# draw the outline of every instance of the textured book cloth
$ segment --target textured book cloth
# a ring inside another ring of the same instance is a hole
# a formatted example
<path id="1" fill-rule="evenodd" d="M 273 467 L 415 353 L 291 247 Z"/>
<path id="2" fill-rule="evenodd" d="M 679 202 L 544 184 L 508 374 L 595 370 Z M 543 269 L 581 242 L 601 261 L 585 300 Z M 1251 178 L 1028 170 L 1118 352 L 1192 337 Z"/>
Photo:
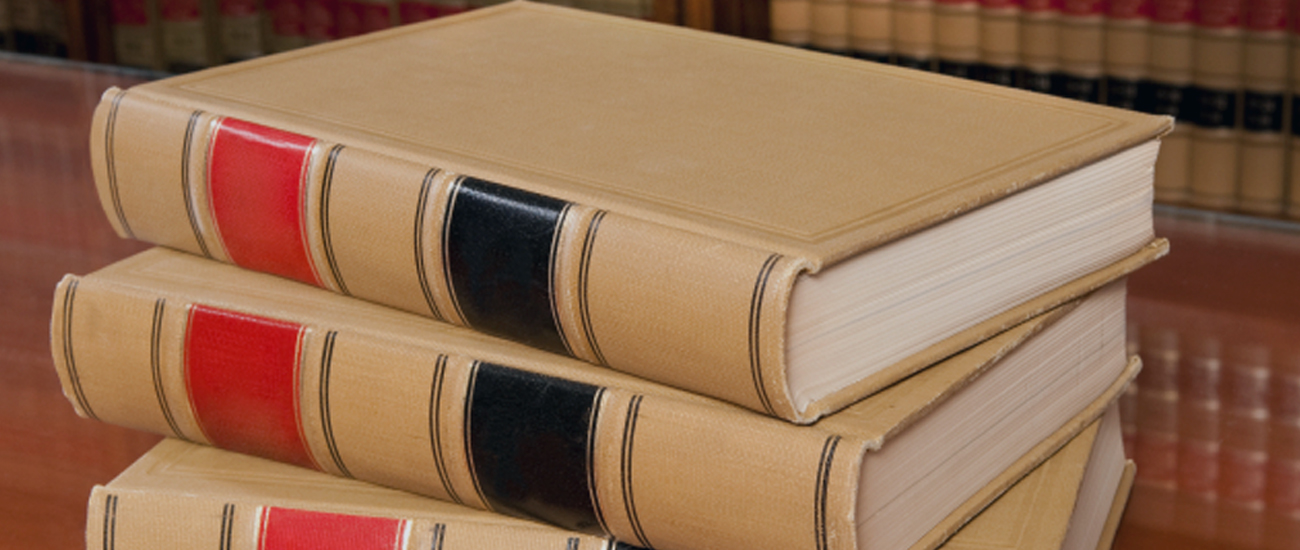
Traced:
<path id="1" fill-rule="evenodd" d="M 86 530 L 86 548 L 254 549 L 269 550 L 310 547 L 322 550 L 473 549 L 632 549 L 608 539 L 487 512 L 210 447 L 167 438 L 108 484 L 94 488 L 90 496 Z M 994 548 L 1041 550 L 1058 548 L 1087 512 L 1104 517 L 1113 507 L 1110 499 L 1085 502 L 1079 499 L 1087 489 L 1087 476 L 1098 470 L 1115 470 L 1113 458 L 1097 456 L 1101 434 L 1094 424 L 1020 480 L 943 544 L 943 549 Z"/>
<path id="2" fill-rule="evenodd" d="M 799 422 L 814 420 L 1042 311 L 1081 295 L 1163 253 L 1150 227 L 1151 169 L 1168 119 L 720 35 L 544 5 L 514 3 L 105 93 L 91 130 L 93 170 L 104 208 L 120 234 L 284 277 L 515 340 Z"/>
<path id="3" fill-rule="evenodd" d="M 633 545 L 670 549 L 830 549 L 911 547 L 941 522 L 954 526 L 970 515 L 970 501 L 986 501 L 1100 415 L 1139 368 L 1124 352 L 1124 283 L 1110 284 L 1080 302 L 1038 316 L 810 426 L 801 426 L 555 354 L 279 278 L 159 247 L 84 277 L 66 277 L 57 290 L 52 322 L 52 350 L 66 396 L 84 416 L 355 478 L 488 510 L 533 517 L 573 530 L 605 533 Z"/>

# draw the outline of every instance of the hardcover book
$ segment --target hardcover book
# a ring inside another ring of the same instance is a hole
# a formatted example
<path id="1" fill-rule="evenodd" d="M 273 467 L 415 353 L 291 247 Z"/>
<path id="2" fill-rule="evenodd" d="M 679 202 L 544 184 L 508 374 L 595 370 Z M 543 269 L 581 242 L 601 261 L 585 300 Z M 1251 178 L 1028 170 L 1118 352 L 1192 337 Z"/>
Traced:
<path id="1" fill-rule="evenodd" d="M 802 549 L 900 548 L 924 542 L 936 525 L 957 525 L 969 517 L 968 502 L 985 503 L 1102 414 L 1139 368 L 1124 352 L 1124 283 L 1108 285 L 1080 302 L 1038 316 L 809 426 L 801 426 L 572 359 L 264 274 L 159 247 L 84 277 L 67 277 L 58 289 L 52 324 L 52 350 L 66 396 L 83 416 L 398 488 L 482 509 L 540 519 L 573 530 L 607 534 L 633 545 L 657 548 Z"/>
<path id="2" fill-rule="evenodd" d="M 810 422 L 1029 317 L 1074 298 L 1163 254 L 1164 242 L 1153 238 L 1150 216 L 1152 166 L 1168 119 L 693 30 L 547 5 L 518 2 L 106 93 L 96 113 L 91 136 L 95 177 L 104 208 L 121 234 L 381 303 L 715 397 L 787 420 Z"/>
<path id="3" fill-rule="evenodd" d="M 349 550 L 430 548 L 436 550 L 511 548 L 631 549 L 609 539 L 482 511 L 257 458 L 167 438 L 107 485 L 96 487 L 90 495 L 86 535 L 86 548 L 252 549 L 275 550 L 294 540 L 328 550 L 333 542 L 346 540 Z M 1127 493 L 1121 479 L 1108 483 L 1126 468 L 1124 459 L 1102 451 L 1106 435 L 1094 424 L 1019 481 L 939 547 L 948 550 L 979 548 L 1042 550 L 1053 548 L 1091 548 L 1107 539 L 1104 521 L 1123 505 Z M 1081 547 L 1064 541 L 1083 538 Z"/>

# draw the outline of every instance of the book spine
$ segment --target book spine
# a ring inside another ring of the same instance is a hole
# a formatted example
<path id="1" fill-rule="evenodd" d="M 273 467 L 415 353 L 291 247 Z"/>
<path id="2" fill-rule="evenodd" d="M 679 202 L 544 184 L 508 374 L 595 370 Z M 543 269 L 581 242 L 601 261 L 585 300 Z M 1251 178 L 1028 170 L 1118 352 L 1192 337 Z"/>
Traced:
<path id="1" fill-rule="evenodd" d="M 498 513 L 535 518 L 574 531 L 605 534 L 644 547 L 853 549 L 857 480 L 867 442 L 723 406 L 573 380 L 534 364 L 530 370 L 479 360 L 428 344 L 372 333 L 303 324 L 158 294 L 146 289 L 68 277 L 58 287 L 51 334 L 56 365 L 65 393 L 82 416 L 387 486 Z"/>
<path id="2" fill-rule="evenodd" d="M 891 63 L 893 59 L 893 0 L 851 0 L 849 6 L 850 32 L 850 43 L 853 57 L 881 63 Z"/>
<path id="3" fill-rule="evenodd" d="M 338 7 L 338 36 L 343 38 L 365 34 L 394 27 L 397 23 L 398 7 L 396 0 L 339 0 Z"/>
<path id="4" fill-rule="evenodd" d="M 1150 19 L 1153 5 L 1151 0 L 1111 0 L 1108 5 L 1105 27 L 1105 103 L 1111 106 L 1144 112 L 1154 112 L 1154 97 L 1148 77 L 1150 49 Z"/>
<path id="5" fill-rule="evenodd" d="M 116 61 L 123 65 L 158 70 L 163 70 L 165 65 L 161 50 L 161 41 L 157 2 L 153 0 L 114 0 L 111 4 Z"/>
<path id="6" fill-rule="evenodd" d="M 937 0 L 934 9 L 934 21 L 935 53 L 937 60 L 937 71 L 947 75 L 976 80 L 982 79 L 980 72 L 980 5 L 978 0 Z"/>
<path id="7" fill-rule="evenodd" d="M 1026 0 L 1023 5 L 1021 25 L 1021 70 L 1020 81 L 1024 89 L 1048 94 L 1061 95 L 1062 88 L 1059 67 L 1061 3 L 1059 0 Z"/>
<path id="8" fill-rule="evenodd" d="M 893 18 L 895 63 L 900 66 L 928 71 L 935 69 L 935 39 L 934 34 L 935 8 L 933 0 L 896 0 L 893 4 Z"/>
<path id="9" fill-rule="evenodd" d="M 264 20 L 267 26 L 264 33 L 267 41 L 267 48 L 270 53 L 275 53 L 287 51 L 306 46 L 305 25 L 305 0 L 265 0 L 266 16 Z"/>
<path id="10" fill-rule="evenodd" d="M 628 547 L 593 535 L 559 530 L 505 518 L 492 522 L 482 519 L 401 517 L 332 512 L 270 504 L 248 499 L 227 502 L 211 497 L 192 496 L 179 492 L 137 490 L 119 491 L 96 486 L 89 500 L 86 534 L 87 548 L 144 548 L 246 550 L 286 550 L 302 548 L 363 550 L 520 548 L 541 550 L 624 549 Z"/>
<path id="11" fill-rule="evenodd" d="M 1285 209 L 1287 147 L 1285 117 L 1289 70 L 1289 0 L 1248 0 L 1245 9 L 1245 36 L 1243 49 L 1244 96 L 1238 207 L 1242 210 L 1257 215 L 1280 216 Z"/>
<path id="12" fill-rule="evenodd" d="M 473 177 L 295 133 L 154 100 L 141 93 L 113 91 L 102 101 L 94 119 L 92 161 L 103 207 L 119 234 L 283 277 L 470 328 L 736 403 L 775 417 L 797 419 L 785 386 L 783 340 L 786 308 L 795 277 L 808 267 L 804 260 L 749 248 Z"/>
<path id="13" fill-rule="evenodd" d="M 770 9 L 770 39 L 775 42 L 796 47 L 808 47 L 811 43 L 811 22 L 812 0 L 771 0 Z"/>
<path id="14" fill-rule="evenodd" d="M 311 45 L 318 44 L 334 40 L 339 37 L 338 21 L 339 11 L 339 0 L 303 0 L 303 21 L 305 45 Z"/>
<path id="15" fill-rule="evenodd" d="M 1153 0 L 1153 11 L 1150 40 L 1150 75 L 1153 99 L 1153 113 L 1176 117 L 1177 123 L 1174 130 L 1162 138 L 1161 153 L 1157 160 L 1154 185 L 1157 202 L 1182 203 L 1188 201 L 1191 164 L 1190 152 L 1192 127 L 1196 110 L 1192 77 L 1194 61 L 1193 34 L 1196 18 L 1194 0 Z"/>
<path id="16" fill-rule="evenodd" d="M 41 16 L 41 4 L 44 0 L 9 0 L 9 6 L 14 49 L 20 53 L 46 54 L 48 49 L 47 38 L 44 32 Z"/>
<path id="17" fill-rule="evenodd" d="M 0 50 L 11 50 L 15 49 L 14 40 L 14 21 L 11 13 L 10 6 L 15 0 L 0 0 Z"/>
<path id="18" fill-rule="evenodd" d="M 219 38 L 222 61 L 233 62 L 257 57 L 266 53 L 264 37 L 263 9 L 260 0 L 218 0 L 219 26 L 220 34 Z"/>
<path id="19" fill-rule="evenodd" d="M 1288 31 L 1289 64 L 1288 99 L 1289 116 L 1286 120 L 1289 124 L 1287 139 L 1288 157 L 1287 190 L 1285 194 L 1286 216 L 1292 219 L 1300 219 L 1300 123 L 1300 87 L 1300 6 L 1293 6 L 1293 14 Z"/>
<path id="20" fill-rule="evenodd" d="M 1020 76 L 1021 52 L 1021 27 L 1022 0 L 980 0 L 980 34 L 979 43 L 983 80 L 995 84 L 1011 87 L 1021 87 Z"/>
<path id="21" fill-rule="evenodd" d="M 1059 95 L 1073 99 L 1095 103 L 1101 103 L 1105 48 L 1105 17 L 1108 3 L 1104 0 L 1065 0 L 1062 5 L 1059 35 L 1060 72 L 1062 81 Z"/>
<path id="22" fill-rule="evenodd" d="M 1191 134 L 1190 157 L 1189 201 L 1196 206 L 1222 210 L 1234 209 L 1236 202 L 1240 158 L 1241 110 L 1243 34 L 1241 24 L 1243 0 L 1197 0 L 1197 23 L 1194 42 L 1195 125 Z"/>
<path id="23" fill-rule="evenodd" d="M 177 73 L 199 70 L 216 64 L 215 37 L 213 33 L 214 15 L 208 2 L 204 0 L 159 0 L 161 25 L 162 47 L 166 70 Z"/>
<path id="24" fill-rule="evenodd" d="M 849 0 L 811 0 L 810 25 L 810 47 L 816 50 L 841 55 L 846 55 L 850 53 L 849 37 Z"/>

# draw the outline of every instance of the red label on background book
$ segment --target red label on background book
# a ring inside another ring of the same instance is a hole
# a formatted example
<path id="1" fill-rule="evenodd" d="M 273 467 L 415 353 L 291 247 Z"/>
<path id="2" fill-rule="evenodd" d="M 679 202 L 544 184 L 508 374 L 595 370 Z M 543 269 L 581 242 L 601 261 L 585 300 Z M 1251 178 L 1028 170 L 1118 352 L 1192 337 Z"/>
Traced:
<path id="1" fill-rule="evenodd" d="M 390 6 L 385 3 L 377 3 L 360 0 L 342 0 L 339 9 L 338 33 L 340 37 L 349 37 L 385 29 L 392 27 Z"/>
<path id="2" fill-rule="evenodd" d="M 201 8 L 199 0 L 161 0 L 160 4 L 160 12 L 163 20 L 172 22 L 189 21 L 197 20 L 201 18 Z"/>
<path id="3" fill-rule="evenodd" d="M 1153 0 L 1152 21 L 1164 24 L 1193 24 L 1196 20 L 1196 4 L 1194 0 Z"/>
<path id="4" fill-rule="evenodd" d="M 1104 15 L 1106 11 L 1106 2 L 1103 0 L 1064 0 L 1061 7 L 1062 13 L 1072 16 L 1081 16 Z"/>
<path id="5" fill-rule="evenodd" d="M 1147 19 L 1151 17 L 1153 8 L 1151 0 L 1112 0 L 1108 3 L 1107 12 L 1107 16 L 1113 19 L 1120 20 L 1126 20 Z"/>
<path id="6" fill-rule="evenodd" d="M 1207 28 L 1226 28 L 1235 27 L 1240 25 L 1243 0 L 1196 0 L 1196 19 L 1199 26 Z"/>
<path id="7" fill-rule="evenodd" d="M 293 37 L 304 35 L 304 0 L 267 0 L 266 6 L 271 20 L 271 27 L 275 35 Z"/>
<path id="8" fill-rule="evenodd" d="M 304 0 L 304 34 L 308 39 L 316 41 L 326 41 L 338 38 L 337 18 L 338 0 Z"/>
<path id="9" fill-rule="evenodd" d="M 256 15 L 258 12 L 257 0 L 219 0 L 219 8 L 221 15 L 229 17 L 248 17 Z"/>
<path id="10" fill-rule="evenodd" d="M 204 434 L 218 447 L 319 470 L 304 443 L 299 421 L 298 373 L 304 327 L 296 324 L 196 305 L 190 309 L 185 345 L 185 374 L 190 401 Z"/>
<path id="11" fill-rule="evenodd" d="M 399 3 L 399 18 L 401 24 L 407 24 L 437 18 L 440 14 L 437 6 L 428 3 L 407 1 Z"/>
<path id="12" fill-rule="evenodd" d="M 1023 7 L 1024 11 L 1034 13 L 1060 12 L 1062 0 L 1024 0 Z"/>
<path id="13" fill-rule="evenodd" d="M 259 523 L 258 550 L 398 550 L 406 547 L 409 522 L 405 520 L 328 513 L 280 508 L 268 507 L 263 509 Z"/>
<path id="14" fill-rule="evenodd" d="M 981 7 L 989 9 L 1014 9 L 1021 8 L 1023 4 L 1023 0 L 980 0 Z"/>
<path id="15" fill-rule="evenodd" d="M 303 197 L 308 162 L 315 139 L 231 118 L 221 120 L 212 139 L 208 175 L 212 209 L 219 235 L 234 263 L 245 268 L 278 275 L 320 286 L 320 282 L 308 254 L 303 206 Z"/>
<path id="16" fill-rule="evenodd" d="M 144 26 L 148 24 L 148 16 L 146 0 L 112 0 L 111 7 L 112 20 L 114 24 L 119 25 Z"/>
<path id="17" fill-rule="evenodd" d="M 1245 27 L 1249 30 L 1257 32 L 1265 32 L 1286 31 L 1288 27 L 1288 0 L 1247 0 L 1245 8 Z"/>

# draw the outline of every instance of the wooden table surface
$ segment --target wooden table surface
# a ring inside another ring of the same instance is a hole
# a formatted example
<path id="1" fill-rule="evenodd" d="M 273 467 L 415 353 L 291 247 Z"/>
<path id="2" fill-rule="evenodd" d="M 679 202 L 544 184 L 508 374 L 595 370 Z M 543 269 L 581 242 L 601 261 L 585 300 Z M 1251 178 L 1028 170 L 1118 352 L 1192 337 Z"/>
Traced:
<path id="1" fill-rule="evenodd" d="M 1300 229 L 1297 225 L 1162 208 L 1156 229 L 1174 242 L 1172 255 L 1132 277 L 1129 339 L 1147 366 L 1123 402 L 1128 450 L 1138 463 L 1139 478 L 1114 547 L 1120 549 L 1300 549 Z M 106 483 L 160 438 L 78 418 L 61 393 L 49 352 L 48 324 L 54 286 L 65 273 L 85 274 L 146 247 L 115 237 L 99 205 L 90 176 L 87 140 L 91 110 L 106 86 L 129 86 L 142 78 L 118 71 L 0 54 L 0 549 L 70 549 L 83 547 L 86 499 L 93 484 Z"/>

